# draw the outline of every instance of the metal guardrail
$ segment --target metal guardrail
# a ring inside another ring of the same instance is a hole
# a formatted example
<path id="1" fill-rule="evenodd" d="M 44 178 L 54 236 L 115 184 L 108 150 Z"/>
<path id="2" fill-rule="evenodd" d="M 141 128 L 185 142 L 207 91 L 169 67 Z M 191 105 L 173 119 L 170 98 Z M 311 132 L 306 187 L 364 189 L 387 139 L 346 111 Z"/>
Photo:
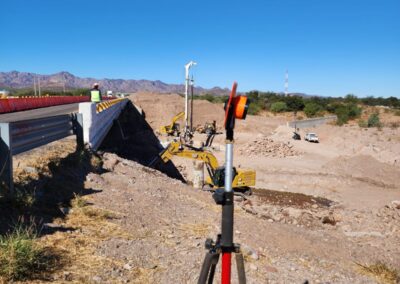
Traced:
<path id="1" fill-rule="evenodd" d="M 314 127 L 320 125 L 337 120 L 337 116 L 334 115 L 332 116 L 321 117 L 303 120 L 299 120 L 288 122 L 288 126 L 290 127 L 301 128 L 305 128 Z"/>
<path id="2" fill-rule="evenodd" d="M 82 116 L 81 114 L 70 114 L 22 121 L 5 123 L 0 123 L 0 188 L 12 193 L 13 191 L 13 174 L 12 156 L 19 154 L 66 137 L 72 135 L 76 135 L 78 147 L 83 147 Z"/>
<path id="3" fill-rule="evenodd" d="M 106 101 L 104 101 L 100 103 L 96 104 L 96 112 L 98 113 L 103 111 L 109 108 L 113 105 L 125 100 L 124 98 L 117 98 L 119 99 L 114 99 Z"/>

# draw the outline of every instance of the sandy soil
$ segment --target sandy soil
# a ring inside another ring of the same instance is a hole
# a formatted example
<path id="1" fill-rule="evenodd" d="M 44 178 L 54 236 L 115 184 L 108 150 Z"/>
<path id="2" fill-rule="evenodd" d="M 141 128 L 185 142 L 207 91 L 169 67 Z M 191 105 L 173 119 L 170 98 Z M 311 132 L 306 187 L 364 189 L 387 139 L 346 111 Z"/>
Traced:
<path id="1" fill-rule="evenodd" d="M 387 212 L 392 206 L 392 201 L 400 199 L 400 128 L 386 127 L 379 129 L 362 129 L 356 124 L 347 125 L 342 127 L 327 125 L 300 131 L 303 137 L 307 131 L 317 132 L 321 140 L 319 144 L 309 143 L 303 140 L 297 141 L 291 139 L 292 130 L 285 125 L 290 116 L 272 116 L 264 113 L 264 116 L 250 116 L 244 121 L 237 121 L 235 148 L 235 165 L 245 168 L 254 168 L 257 172 L 257 188 L 299 193 L 326 198 L 332 201 L 334 205 L 327 209 L 319 209 L 314 212 L 296 212 L 302 216 L 309 214 L 309 221 L 296 220 L 288 221 L 280 215 L 286 206 L 275 207 L 263 204 L 255 206 L 244 205 L 251 212 L 266 217 L 267 221 L 274 223 L 294 223 L 296 228 L 302 223 L 317 227 L 321 238 L 328 235 L 337 237 L 337 242 L 353 248 L 357 255 L 370 255 L 363 260 L 373 262 L 383 259 L 399 269 L 400 263 L 398 246 L 400 240 L 399 211 Z M 168 110 L 172 100 L 174 106 L 183 105 L 183 99 L 174 95 L 162 97 L 149 94 L 137 94 L 132 100 L 146 110 L 151 107 L 155 111 L 154 115 L 146 111 L 147 118 L 155 130 L 166 121 L 178 110 Z M 202 123 L 213 120 L 222 121 L 216 114 L 222 112 L 221 106 L 196 101 L 199 105 L 196 120 Z M 221 162 L 224 160 L 224 135 L 218 135 L 214 143 L 214 152 Z M 184 171 L 184 176 L 191 180 L 192 162 L 174 157 L 174 163 Z M 323 215 L 336 215 L 337 222 L 334 227 L 322 225 Z M 381 111 L 384 122 L 399 122 L 400 118 Z M 358 245 L 385 250 L 380 254 L 370 248 L 361 253 Z M 315 243 L 315 248 L 322 254 L 330 244 L 319 246 Z M 205 141 L 205 135 L 195 135 L 195 142 Z M 361 261 L 348 256 L 341 255 L 348 261 Z M 367 110 L 366 115 L 376 110 Z M 169 138 L 160 137 L 161 141 Z"/>
<path id="2" fill-rule="evenodd" d="M 235 241 L 241 244 L 244 252 L 248 283 L 304 283 L 305 279 L 313 283 L 375 283 L 383 280 L 365 272 L 360 265 L 369 265 L 381 262 L 394 269 L 400 269 L 400 128 L 363 129 L 355 125 L 343 126 L 325 125 L 311 130 L 318 133 L 321 142 L 317 144 L 291 140 L 292 130 L 285 125 L 290 116 L 274 116 L 266 114 L 262 116 L 252 116 L 237 122 L 234 165 L 238 167 L 256 169 L 257 183 L 253 195 L 245 199 L 237 197 L 235 204 Z M 91 245 L 90 253 L 82 255 L 87 259 L 107 259 L 102 266 L 87 268 L 85 281 L 99 283 L 196 283 L 205 251 L 203 244 L 207 237 L 215 238 L 220 229 L 220 208 L 213 201 L 210 193 L 194 189 L 183 182 L 144 166 L 160 148 L 159 142 L 149 145 L 149 137 L 162 125 L 168 124 L 171 118 L 184 108 L 181 96 L 140 93 L 131 96 L 131 100 L 144 110 L 150 128 L 137 125 L 145 123 L 138 118 L 124 120 L 123 129 L 129 138 L 125 141 L 118 139 L 116 129 L 109 137 L 102 155 L 105 172 L 86 176 L 85 188 L 96 192 L 86 197 L 92 206 L 113 212 L 118 216 L 106 221 L 126 232 L 106 235 Z M 222 106 L 195 100 L 195 125 L 216 120 L 217 124 L 223 120 Z M 174 168 L 190 183 L 192 176 L 192 161 L 174 158 L 170 171 L 161 169 L 170 176 Z M 65 267 L 64 272 L 54 273 L 53 282 L 80 281 L 83 272 L 74 267 Z M 103 233 L 103 229 L 91 226 L 72 232 L 58 233 L 57 237 L 76 238 L 91 231 L 96 235 Z M 224 158 L 224 136 L 219 134 L 215 140 L 213 150 L 222 165 Z M 195 145 L 205 140 L 205 135 L 195 134 Z M 156 133 L 161 142 L 171 140 Z M 65 220 L 59 222 L 65 226 L 73 226 Z M 45 240 L 50 241 L 57 236 L 48 236 Z M 121 144 L 125 150 L 117 149 Z"/>

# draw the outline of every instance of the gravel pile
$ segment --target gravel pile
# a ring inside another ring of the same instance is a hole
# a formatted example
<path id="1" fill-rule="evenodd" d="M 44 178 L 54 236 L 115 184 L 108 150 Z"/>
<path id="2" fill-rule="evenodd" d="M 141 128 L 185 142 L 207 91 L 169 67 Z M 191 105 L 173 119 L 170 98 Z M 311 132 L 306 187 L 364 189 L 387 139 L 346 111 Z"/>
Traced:
<path id="1" fill-rule="evenodd" d="M 297 156 L 301 153 L 293 149 L 293 145 L 290 144 L 290 142 L 285 143 L 281 142 L 276 142 L 272 139 L 267 137 L 259 137 L 239 148 L 239 153 L 243 155 L 254 156 L 275 157 L 280 157 Z"/>

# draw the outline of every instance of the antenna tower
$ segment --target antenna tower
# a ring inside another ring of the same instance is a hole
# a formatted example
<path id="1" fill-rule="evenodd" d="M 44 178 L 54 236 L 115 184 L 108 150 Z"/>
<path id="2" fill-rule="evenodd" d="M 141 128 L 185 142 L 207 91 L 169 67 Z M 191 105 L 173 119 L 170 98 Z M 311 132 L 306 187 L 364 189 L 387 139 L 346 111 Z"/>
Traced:
<path id="1" fill-rule="evenodd" d="M 285 96 L 288 96 L 288 84 L 289 86 L 288 80 L 289 78 L 288 74 L 288 70 L 286 70 L 285 77 Z"/>

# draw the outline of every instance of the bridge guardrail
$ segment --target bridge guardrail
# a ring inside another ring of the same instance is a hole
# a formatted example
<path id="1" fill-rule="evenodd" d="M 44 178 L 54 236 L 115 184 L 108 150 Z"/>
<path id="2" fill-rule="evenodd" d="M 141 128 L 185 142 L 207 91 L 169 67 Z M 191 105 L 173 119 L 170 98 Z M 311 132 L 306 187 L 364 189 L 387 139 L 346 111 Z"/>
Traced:
<path id="1" fill-rule="evenodd" d="M 32 97 L 4 98 L 0 98 L 0 114 L 21 111 L 53 106 L 76 103 L 89 102 L 91 97 L 87 96 L 43 96 L 41 97 Z M 113 98 L 103 96 L 104 103 Z"/>
<path id="2" fill-rule="evenodd" d="M 114 120 L 118 117 L 128 101 L 127 99 L 115 99 L 98 104 L 92 103 L 79 103 L 79 114 L 64 115 L 21 121 L 4 123 L 0 123 L 0 191 L 5 191 L 12 194 L 14 189 L 13 180 L 13 171 L 12 156 L 35 148 L 66 137 L 72 135 L 77 135 L 77 147 L 83 147 L 85 143 L 93 150 L 97 150 L 106 135 L 113 124 Z"/>
<path id="3" fill-rule="evenodd" d="M 321 117 L 309 119 L 301 120 L 297 120 L 288 122 L 287 124 L 289 127 L 302 128 L 306 128 L 313 127 L 337 120 L 337 116 L 336 115 L 332 115 L 332 116 Z"/>
<path id="4" fill-rule="evenodd" d="M 11 193 L 13 192 L 13 171 L 12 156 L 19 154 L 66 137 L 72 135 L 77 135 L 77 142 L 79 147 L 83 147 L 82 120 L 82 114 L 71 114 L 21 121 L 4 123 L 0 123 L 0 187 Z"/>

